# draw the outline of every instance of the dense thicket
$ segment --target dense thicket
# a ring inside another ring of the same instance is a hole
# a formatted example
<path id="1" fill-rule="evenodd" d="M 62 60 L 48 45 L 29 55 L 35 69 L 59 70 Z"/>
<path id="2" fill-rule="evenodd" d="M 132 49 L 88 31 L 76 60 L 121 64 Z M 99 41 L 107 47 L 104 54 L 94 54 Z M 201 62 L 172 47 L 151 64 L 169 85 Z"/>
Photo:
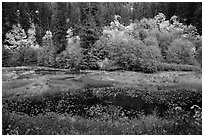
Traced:
<path id="1" fill-rule="evenodd" d="M 2 10 L 3 51 L 3 66 L 36 65 L 40 65 L 63 68 L 86 69 L 104 69 L 109 70 L 113 68 L 118 68 L 128 70 L 150 72 L 156 72 L 160 66 L 165 70 L 170 68 L 174 71 L 176 64 L 180 64 L 200 66 L 202 61 L 202 40 L 201 36 L 202 20 L 202 3 L 159 3 L 155 2 L 151 3 L 28 3 L 16 2 L 14 3 L 3 3 Z M 173 65 L 168 65 L 173 63 Z"/>

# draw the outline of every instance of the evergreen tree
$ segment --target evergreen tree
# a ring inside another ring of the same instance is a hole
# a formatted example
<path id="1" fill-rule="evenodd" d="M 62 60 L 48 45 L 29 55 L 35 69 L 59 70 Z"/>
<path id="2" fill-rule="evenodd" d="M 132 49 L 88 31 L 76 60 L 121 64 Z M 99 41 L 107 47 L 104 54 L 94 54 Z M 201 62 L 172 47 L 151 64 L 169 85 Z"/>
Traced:
<path id="1" fill-rule="evenodd" d="M 69 19 L 67 15 L 67 4 L 65 3 L 60 3 L 60 2 L 53 5 L 55 6 L 55 10 L 52 20 L 52 25 L 53 39 L 54 45 L 56 48 L 56 53 L 58 53 L 58 54 L 64 50 L 66 49 L 66 33 L 68 29 L 67 20 Z"/>
<path id="2" fill-rule="evenodd" d="M 99 28 L 97 28 L 95 19 L 93 15 L 96 13 L 96 9 L 93 7 L 95 6 L 90 3 L 83 3 L 80 5 L 81 13 L 81 28 L 79 34 L 81 41 L 81 46 L 83 49 L 83 56 L 84 56 L 83 60 L 83 64 L 81 65 L 82 69 L 86 69 L 89 65 L 90 67 L 89 61 L 90 63 L 89 58 L 90 58 L 89 53 L 92 46 L 95 42 L 97 39 L 98 41 L 99 33 Z"/>
<path id="3" fill-rule="evenodd" d="M 18 20 L 22 27 L 25 31 L 26 33 L 27 31 L 30 27 L 30 20 L 31 16 L 30 15 L 30 11 L 28 7 L 28 4 L 25 2 L 19 2 L 17 8 L 18 6 L 18 8 L 19 13 Z"/>
<path id="4" fill-rule="evenodd" d="M 12 3 L 13 2 L 7 3 L 8 2 L 3 2 L 2 5 L 2 42 L 3 44 L 7 44 L 9 43 L 4 43 L 6 38 L 6 35 L 5 34 L 10 30 L 11 30 L 13 25 L 18 23 L 17 10 L 18 10 L 17 5 L 18 4 L 14 2 Z"/>

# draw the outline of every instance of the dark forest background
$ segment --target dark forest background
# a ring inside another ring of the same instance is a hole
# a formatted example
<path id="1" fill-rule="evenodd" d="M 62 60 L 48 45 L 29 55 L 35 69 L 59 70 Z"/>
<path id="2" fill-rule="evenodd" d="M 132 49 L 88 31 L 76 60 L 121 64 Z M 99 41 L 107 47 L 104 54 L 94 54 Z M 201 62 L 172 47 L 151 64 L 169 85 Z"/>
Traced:
<path id="1" fill-rule="evenodd" d="M 75 33 L 79 33 L 85 26 L 89 26 L 89 24 L 94 24 L 100 29 L 101 27 L 109 25 L 114 19 L 114 15 L 121 15 L 121 22 L 126 25 L 135 20 L 136 19 L 148 18 L 152 18 L 159 13 L 163 13 L 168 20 L 174 15 L 179 17 L 181 22 L 188 25 L 190 24 L 195 25 L 200 35 L 202 32 L 202 3 L 190 2 L 181 2 L 177 3 L 173 2 L 165 2 L 161 3 L 157 2 L 142 2 L 130 3 L 126 2 L 110 3 L 104 3 L 100 2 L 96 3 L 92 2 L 88 3 L 79 3 L 75 2 L 71 3 L 62 3 L 30 2 L 14 2 L 10 3 L 2 3 L 2 19 L 3 43 L 5 38 L 5 34 L 11 29 L 13 24 L 15 24 L 19 21 L 21 25 L 26 32 L 30 27 L 30 23 L 33 22 L 36 24 L 36 35 L 38 43 L 41 44 L 42 38 L 47 30 L 51 30 L 52 32 L 56 32 L 57 30 L 64 31 L 71 27 L 75 29 Z M 66 24 L 62 21 L 67 19 L 68 17 L 70 22 Z M 19 9 L 19 13 L 17 12 Z"/>
<path id="2" fill-rule="evenodd" d="M 2 4 L 3 62 L 3 66 L 37 65 L 62 68 L 74 68 L 78 70 L 83 69 L 97 69 L 101 68 L 101 64 L 108 66 L 121 67 L 126 70 L 139 70 L 153 72 L 162 66 L 163 70 L 173 70 L 179 66 L 169 66 L 169 64 L 174 64 L 193 65 L 197 66 L 201 65 L 202 59 L 202 3 L 196 2 L 137 2 L 133 3 L 129 2 L 114 2 L 110 3 L 104 2 L 88 2 L 84 3 L 80 2 L 43 2 L 10 2 Z M 190 68 L 185 66 L 180 70 L 188 69 Z M 158 65 L 158 62 L 167 64 Z M 124 48 L 124 51 L 119 50 Z"/>

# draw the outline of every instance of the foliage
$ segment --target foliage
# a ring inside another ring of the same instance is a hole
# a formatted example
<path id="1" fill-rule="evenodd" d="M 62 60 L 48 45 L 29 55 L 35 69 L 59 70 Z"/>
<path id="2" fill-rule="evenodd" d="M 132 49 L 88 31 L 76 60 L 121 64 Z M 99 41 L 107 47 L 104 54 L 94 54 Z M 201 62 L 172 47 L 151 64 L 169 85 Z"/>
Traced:
<path id="1" fill-rule="evenodd" d="M 156 72 L 157 70 L 158 65 L 159 62 L 175 63 L 180 64 L 198 65 L 196 58 L 197 52 L 194 48 L 199 47 L 199 36 L 196 30 L 192 25 L 188 26 L 184 25 L 177 20 L 177 16 L 173 16 L 170 21 L 166 19 L 164 14 L 160 13 L 152 19 L 143 19 L 130 24 L 129 26 L 125 26 L 119 23 L 118 17 L 117 15 L 113 23 L 112 21 L 111 25 L 103 28 L 102 36 L 100 38 L 91 49 L 90 56 L 94 62 L 100 62 L 106 58 L 111 61 L 113 66 L 118 66 L 126 70 L 130 70 L 141 71 L 149 73 Z M 193 30 L 195 31 L 188 31 Z"/>
<path id="2" fill-rule="evenodd" d="M 70 21 L 69 15 L 70 9 L 66 9 L 65 11 L 61 10 L 67 7 L 72 7 L 73 5 L 69 3 L 63 5 L 63 3 L 53 3 L 52 7 L 55 7 L 56 12 L 53 16 L 52 28 L 53 34 L 48 30 L 43 38 L 42 45 L 37 49 L 36 34 L 37 25 L 34 24 L 32 19 L 30 19 L 30 29 L 25 33 L 20 24 L 13 25 L 13 29 L 7 33 L 5 43 L 7 43 L 8 47 L 13 48 L 11 51 L 14 55 L 12 55 L 10 60 L 11 64 L 16 61 L 15 66 L 21 65 L 26 63 L 35 64 L 37 56 L 39 65 L 64 68 L 70 68 L 78 70 L 81 69 L 100 69 L 109 70 L 113 68 L 119 68 L 124 70 L 137 71 L 141 71 L 147 73 L 152 73 L 157 71 L 158 63 L 173 63 L 178 64 L 193 65 L 197 66 L 201 65 L 201 50 L 202 40 L 196 29 L 193 25 L 186 25 L 180 22 L 178 16 L 173 16 L 168 20 L 163 13 L 159 13 L 153 18 L 144 18 L 140 20 L 136 20 L 128 25 L 121 24 L 121 15 L 115 15 L 113 20 L 109 26 L 104 26 L 100 32 L 101 27 L 96 25 L 100 24 L 95 17 L 100 14 L 96 3 L 90 4 L 85 4 L 74 5 L 80 7 L 80 10 L 76 13 L 84 16 L 79 16 L 80 24 L 77 29 L 76 26 L 68 27 L 73 25 Z M 32 56 L 28 56 L 31 52 Z M 29 58 L 33 56 L 33 60 Z M 103 63 L 103 68 L 100 67 Z M 14 50 L 16 47 L 20 48 Z"/>
<path id="3" fill-rule="evenodd" d="M 116 18 L 115 21 L 111 23 L 111 26 L 107 27 L 105 27 L 103 31 L 103 35 L 101 37 L 95 44 L 93 52 L 94 56 L 97 56 L 98 58 L 103 60 L 106 57 L 115 63 L 112 63 L 126 70 L 136 70 L 150 72 L 155 72 L 156 70 L 155 66 L 154 61 L 158 61 L 161 60 L 161 55 L 157 40 L 155 37 L 151 36 L 146 36 L 142 39 L 140 35 L 136 33 L 138 28 L 137 24 L 130 24 L 132 25 L 126 27 L 119 23 L 119 22 Z"/>
<path id="4" fill-rule="evenodd" d="M 20 24 L 16 24 L 18 25 L 14 25 L 12 26 L 12 30 L 11 30 L 7 33 L 6 34 L 6 38 L 5 42 L 9 44 L 9 48 L 11 45 L 13 50 L 13 48 L 19 48 L 27 45 L 26 37 L 27 37 L 25 32 L 24 29 L 23 30 Z"/>
<path id="5" fill-rule="evenodd" d="M 56 23 L 53 23 L 56 18 L 59 17 L 55 15 L 61 12 L 65 18 L 65 20 L 69 17 L 69 25 L 75 29 L 82 24 L 82 18 L 88 18 L 85 12 L 85 16 L 80 12 L 84 9 L 90 8 L 90 12 L 93 12 L 93 17 L 98 27 L 102 27 L 108 25 L 114 19 L 114 15 L 121 15 L 120 22 L 123 24 L 128 25 L 131 21 L 138 20 L 145 18 L 152 18 L 158 14 L 159 12 L 163 13 L 167 16 L 166 19 L 170 19 L 174 15 L 179 15 L 181 23 L 192 24 L 197 28 L 199 33 L 202 34 L 202 21 L 201 23 L 202 15 L 202 3 L 198 2 L 188 3 L 179 2 L 175 3 L 170 2 L 162 3 L 155 2 L 147 3 L 142 3 L 136 2 L 132 3 L 128 2 L 119 2 L 105 3 L 107 2 L 99 3 L 95 2 L 95 3 L 61 3 L 65 7 L 56 8 L 59 3 L 55 3 L 45 2 L 41 3 L 27 2 L 17 3 L 19 2 L 10 3 L 5 1 L 2 5 L 2 17 L 3 21 L 2 25 L 3 31 L 3 40 L 4 42 L 4 37 L 13 24 L 19 22 L 26 31 L 30 28 L 30 21 L 33 21 L 39 27 L 41 31 L 37 31 L 37 40 L 39 44 L 41 44 L 40 40 L 46 31 L 49 30 L 53 31 L 51 26 Z M 62 27 L 64 25 L 62 21 Z"/>
<path id="6" fill-rule="evenodd" d="M 99 36 L 99 26 L 95 26 L 97 25 L 96 19 L 94 18 L 97 9 L 95 8 L 94 4 L 94 2 L 92 6 L 92 4 L 87 3 L 87 7 L 86 4 L 82 5 L 81 6 L 81 23 L 79 31 L 80 43 L 82 50 L 83 58 L 81 64 L 81 69 L 92 69 L 97 66 L 96 65 L 93 61 L 94 57 L 92 57 L 91 53 L 90 55 L 90 51 L 94 43 L 95 43 Z"/>
<path id="7" fill-rule="evenodd" d="M 44 46 L 40 47 L 38 55 L 38 64 L 40 65 L 49 66 L 53 66 L 57 65 L 55 63 L 55 59 L 56 53 L 54 45 L 53 47 L 52 33 L 49 31 L 48 30 L 43 38 L 43 45 Z"/>
<path id="8" fill-rule="evenodd" d="M 195 111 L 197 112 L 193 114 L 193 117 L 191 113 L 189 112 L 184 110 L 180 107 L 179 106 L 175 106 L 175 107 L 168 110 L 168 115 L 165 116 L 166 119 L 173 119 L 175 122 L 175 124 L 171 125 L 173 126 L 169 128 L 169 133 L 171 134 L 175 134 L 175 133 L 180 135 L 189 134 L 189 130 L 195 134 L 200 134 L 202 131 L 202 119 L 200 119 L 201 112 Z"/>
<path id="9" fill-rule="evenodd" d="M 201 71 L 201 69 L 199 66 L 187 65 L 179 64 L 175 64 L 171 63 L 173 64 L 165 63 L 157 63 L 157 67 L 158 71 Z"/>
<path id="10" fill-rule="evenodd" d="M 25 49 L 24 58 L 24 64 L 29 65 L 36 65 L 38 60 L 37 61 L 38 57 L 38 54 L 39 50 L 33 47 L 29 47 Z"/>
<path id="11" fill-rule="evenodd" d="M 195 55 L 196 53 L 195 57 L 199 64 L 202 66 L 202 37 L 200 36 L 195 37 L 195 40 L 194 40 L 196 52 Z"/>
<path id="12" fill-rule="evenodd" d="M 198 62 L 201 66 L 202 68 L 202 47 L 198 48 L 196 55 L 196 58 Z"/>
<path id="13" fill-rule="evenodd" d="M 139 119 L 136 118 L 131 120 L 125 118 L 121 118 L 117 120 L 111 120 L 109 116 L 109 120 L 100 120 L 96 118 L 94 119 L 85 119 L 82 117 L 77 116 L 73 116 L 66 114 L 61 115 L 56 113 L 50 112 L 43 115 L 39 115 L 35 117 L 28 117 L 27 115 L 21 114 L 20 115 L 13 113 L 4 112 L 3 115 L 4 120 L 3 121 L 3 134 L 16 135 L 54 135 L 58 134 L 63 135 L 80 135 L 78 134 L 87 135 L 99 135 L 103 134 L 112 135 L 121 135 L 128 134 L 126 135 L 157 134 L 167 134 L 165 128 L 170 127 L 173 123 L 173 122 L 165 120 L 154 115 L 147 116 L 143 116 Z M 107 116 L 111 114 L 106 113 Z M 117 116 L 117 110 L 115 114 Z M 101 109 L 103 108 L 98 108 Z"/>
<path id="14" fill-rule="evenodd" d="M 4 67 L 9 65 L 8 62 L 11 55 L 11 51 L 6 47 L 8 46 L 3 45 L 2 48 L 2 66 Z"/>
<path id="15" fill-rule="evenodd" d="M 201 134 L 201 126 L 196 123 L 200 122 L 198 114 L 190 111 L 190 107 L 194 104 L 201 105 L 202 92 L 199 90 L 180 88 L 174 89 L 156 89 L 152 87 L 128 88 L 117 88 L 111 87 L 86 89 L 62 92 L 56 94 L 27 98 L 20 98 L 16 100 L 3 100 L 3 134 Z M 103 129 L 102 131 L 98 129 Z"/>
<path id="16" fill-rule="evenodd" d="M 194 57 L 193 45 L 190 41 L 182 39 L 175 39 L 169 46 L 168 50 L 167 61 L 167 62 L 171 63 L 184 64 L 195 65 L 196 63 L 196 61 Z"/>
<path id="17" fill-rule="evenodd" d="M 69 65 L 70 57 L 70 56 L 67 50 L 64 51 L 57 55 L 56 60 L 56 65 L 60 68 L 70 68 L 70 63 Z"/>
<path id="18" fill-rule="evenodd" d="M 37 48 L 39 48 L 35 45 L 37 45 L 35 37 L 35 27 L 33 23 L 28 31 L 28 35 L 27 36 L 24 30 L 25 29 L 22 29 L 20 24 L 16 24 L 18 25 L 13 25 L 13 28 L 10 32 L 6 34 L 6 42 L 8 45 L 6 46 L 7 52 L 9 49 L 10 54 L 8 59 L 7 60 L 7 65 L 12 66 L 18 66 L 26 64 L 27 66 L 28 64 L 32 65 L 36 64 L 37 60 L 37 56 L 38 52 Z"/>
<path id="19" fill-rule="evenodd" d="M 27 34 L 28 32 L 27 36 L 27 40 L 29 44 L 29 46 L 34 47 L 37 45 L 36 36 L 36 28 L 33 22 L 30 27 L 30 29 L 29 27 Z"/>
<path id="20" fill-rule="evenodd" d="M 81 43 L 79 36 L 72 36 L 72 35 L 68 37 L 67 40 L 68 41 L 67 44 L 66 50 L 68 53 L 70 57 L 69 63 L 71 68 L 77 68 L 75 69 L 79 70 L 81 66 L 80 66 L 82 62 L 83 56 L 82 51 L 84 50 L 81 48 L 80 41 Z"/>
<path id="21" fill-rule="evenodd" d="M 52 32 L 53 38 L 52 36 L 53 41 L 53 45 L 55 48 L 55 52 L 59 54 L 64 50 L 65 50 L 66 46 L 66 32 L 68 28 L 68 22 L 67 22 L 69 11 L 68 13 L 69 8 L 67 8 L 67 3 L 63 3 L 59 2 L 60 3 L 55 3 L 55 10 L 53 14 L 52 26 L 52 30 L 53 34 Z"/>
<path id="22" fill-rule="evenodd" d="M 57 55 L 56 60 L 56 65 L 61 68 L 67 68 L 76 69 L 76 71 L 80 71 L 79 70 L 81 67 L 83 56 L 82 51 L 84 50 L 81 48 L 80 41 L 81 43 L 79 36 L 75 36 L 73 35 L 73 31 L 70 27 L 70 29 L 68 29 L 66 37 L 67 44 L 66 45 L 66 49 L 59 54 Z"/>

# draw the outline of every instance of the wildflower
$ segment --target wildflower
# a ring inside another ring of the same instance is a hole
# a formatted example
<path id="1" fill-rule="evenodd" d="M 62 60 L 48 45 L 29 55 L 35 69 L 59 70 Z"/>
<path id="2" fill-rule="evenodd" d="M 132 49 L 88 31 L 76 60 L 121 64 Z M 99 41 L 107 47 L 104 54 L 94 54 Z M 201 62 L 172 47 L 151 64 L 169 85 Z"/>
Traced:
<path id="1" fill-rule="evenodd" d="M 176 111 L 181 111 L 182 109 L 182 108 L 178 106 L 176 107 L 175 108 Z"/>
<path id="2" fill-rule="evenodd" d="M 194 109 L 194 111 L 202 110 L 201 109 L 198 105 L 194 105 L 190 108 L 193 109 Z"/>

